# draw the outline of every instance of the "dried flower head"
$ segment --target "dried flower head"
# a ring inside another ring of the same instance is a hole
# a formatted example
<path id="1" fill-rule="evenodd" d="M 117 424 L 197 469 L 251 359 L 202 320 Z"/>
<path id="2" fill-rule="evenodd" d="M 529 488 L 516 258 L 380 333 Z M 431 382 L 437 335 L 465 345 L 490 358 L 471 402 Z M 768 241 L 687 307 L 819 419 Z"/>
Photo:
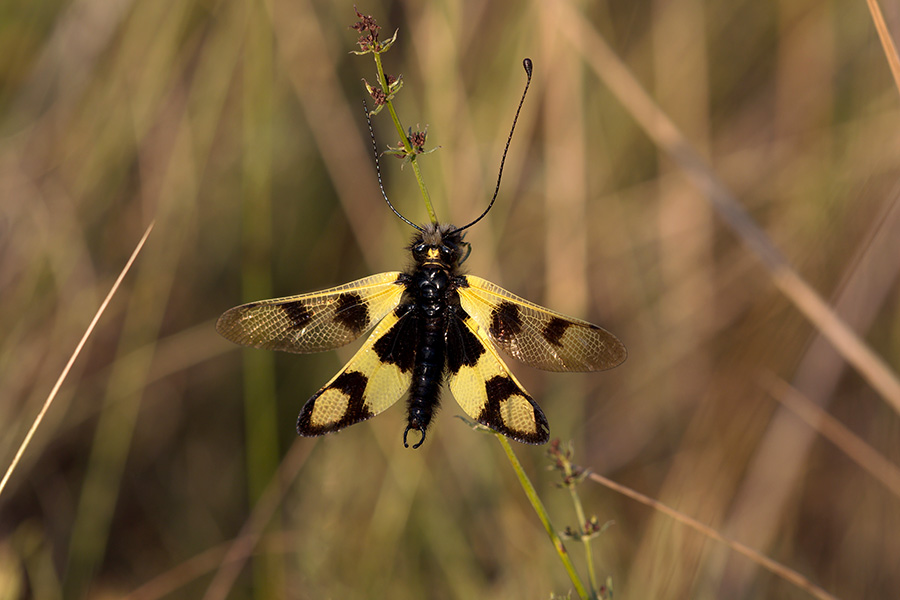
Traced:
<path id="1" fill-rule="evenodd" d="M 378 38 L 380 27 L 372 15 L 362 15 L 355 6 L 354 9 L 359 21 L 349 27 L 359 32 L 360 36 L 357 42 L 363 52 L 377 50 L 379 46 L 378 42 Z"/>
<path id="2" fill-rule="evenodd" d="M 427 133 L 427 129 L 423 131 L 410 131 L 408 138 L 414 150 L 418 155 L 425 152 L 424 148 L 426 141 Z"/>

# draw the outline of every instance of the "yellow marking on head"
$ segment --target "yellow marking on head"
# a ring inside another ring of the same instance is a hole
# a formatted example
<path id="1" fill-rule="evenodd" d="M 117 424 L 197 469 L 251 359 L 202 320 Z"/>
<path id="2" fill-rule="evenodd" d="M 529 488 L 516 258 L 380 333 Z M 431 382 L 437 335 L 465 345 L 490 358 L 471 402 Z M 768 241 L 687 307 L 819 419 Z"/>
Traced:
<path id="1" fill-rule="evenodd" d="M 537 433 L 537 424 L 534 414 L 534 410 L 526 398 L 520 395 L 514 395 L 501 402 L 500 410 L 500 414 L 503 421 L 511 430 L 528 434 L 533 434 Z"/>
<path id="2" fill-rule="evenodd" d="M 327 389 L 317 398 L 310 417 L 310 424 L 314 427 L 323 427 L 332 424 L 341 420 L 346 412 L 349 404 L 350 396 L 341 391 L 336 389 Z"/>
<path id="3" fill-rule="evenodd" d="M 426 254 L 426 259 L 439 260 L 440 258 L 440 253 L 439 248 L 433 247 L 427 249 Z"/>

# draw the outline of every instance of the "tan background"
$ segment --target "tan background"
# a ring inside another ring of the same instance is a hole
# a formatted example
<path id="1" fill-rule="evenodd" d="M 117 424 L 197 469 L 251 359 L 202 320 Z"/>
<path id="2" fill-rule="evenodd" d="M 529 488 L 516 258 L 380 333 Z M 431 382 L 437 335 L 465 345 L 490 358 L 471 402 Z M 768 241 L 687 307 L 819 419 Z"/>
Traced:
<path id="1" fill-rule="evenodd" d="M 410 230 L 380 200 L 361 105 L 362 77 L 375 80 L 372 58 L 354 56 L 352 2 L 269 1 L 75 0 L 74 2 L 7 0 L 0 11 L 0 456 L 4 470 L 107 290 L 152 218 L 157 224 L 0 499 L 0 588 L 12 597 L 117 597 L 141 589 L 143 598 L 546 598 L 571 587 L 499 448 L 491 436 L 470 432 L 448 392 L 426 444 L 415 452 L 401 448 L 405 414 L 401 405 L 364 424 L 321 440 L 295 440 L 294 423 L 301 404 L 338 369 L 353 349 L 307 356 L 241 351 L 215 335 L 214 320 L 223 310 L 247 300 L 311 291 L 403 265 Z M 466 268 L 536 302 L 603 324 L 626 342 L 630 359 L 621 368 L 603 374 L 545 374 L 509 361 L 548 415 L 553 436 L 576 442 L 577 460 L 760 550 L 842 598 L 900 597 L 899 402 L 848 367 L 779 286 L 775 278 L 610 91 L 593 44 L 601 35 L 801 277 L 833 305 L 894 374 L 900 366 L 900 100 L 865 2 L 709 0 L 585 3 L 399 2 L 361 5 L 399 42 L 385 57 L 388 73 L 403 74 L 405 84 L 396 101 L 404 126 L 429 126 L 429 145 L 442 147 L 420 161 L 439 215 L 461 225 L 478 215 L 494 190 L 495 174 L 524 77 L 519 64 L 528 55 L 536 64 L 496 208 L 467 235 L 474 248 Z M 660 514 L 589 482 L 580 489 L 587 511 L 615 523 L 595 541 L 596 570 L 611 578 L 618 598 L 809 598 L 792 585 Z M 888 459 L 852 457 L 822 436 L 816 412 L 803 421 L 784 405 L 786 381 Z M 233 584 L 224 556 L 236 536 L 255 530 L 250 514 L 273 514 L 264 493 L 280 463 L 287 474 L 272 517 Z M 568 495 L 556 488 L 541 448 L 516 446 L 558 528 L 575 523 Z M 411 220 L 426 220 L 411 171 L 389 157 L 383 161 L 387 193 Z M 396 144 L 396 133 L 382 114 L 374 122 L 382 146 Z M 896 3 L 883 3 L 893 32 L 900 30 Z M 573 541 L 568 547 L 584 573 L 582 553 Z"/>

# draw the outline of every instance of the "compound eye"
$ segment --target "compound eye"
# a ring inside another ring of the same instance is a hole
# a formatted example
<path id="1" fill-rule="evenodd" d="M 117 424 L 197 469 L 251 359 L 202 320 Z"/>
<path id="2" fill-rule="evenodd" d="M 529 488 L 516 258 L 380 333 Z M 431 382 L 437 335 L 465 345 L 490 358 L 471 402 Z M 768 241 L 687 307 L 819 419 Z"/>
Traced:
<path id="1" fill-rule="evenodd" d="M 427 247 L 425 243 L 420 243 L 414 246 L 412 250 L 415 257 L 420 257 L 424 256 L 426 251 Z"/>
<path id="2" fill-rule="evenodd" d="M 453 257 L 453 253 L 452 249 L 445 245 L 441 245 L 439 251 L 440 251 L 441 259 L 445 262 L 450 263 Z"/>

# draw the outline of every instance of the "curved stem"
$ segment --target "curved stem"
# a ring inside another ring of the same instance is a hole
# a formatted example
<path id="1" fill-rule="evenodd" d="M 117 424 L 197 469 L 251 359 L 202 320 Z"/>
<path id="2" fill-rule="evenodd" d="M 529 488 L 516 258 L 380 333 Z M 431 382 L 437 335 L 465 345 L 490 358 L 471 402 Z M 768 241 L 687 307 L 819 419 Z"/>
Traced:
<path id="1" fill-rule="evenodd" d="M 596 593 L 599 587 L 595 571 L 590 537 L 587 535 L 586 526 L 587 521 L 580 498 L 578 496 L 574 485 L 570 485 L 569 491 L 573 501 L 579 525 L 579 533 L 585 548 L 585 554 L 588 570 L 589 580 L 592 592 Z M 571 470 L 571 466 L 567 466 L 567 471 Z M 572 473 L 567 472 L 567 476 Z"/>
<path id="2" fill-rule="evenodd" d="M 523 488 L 528 499 L 537 513 L 561 560 L 579 597 L 583 600 L 588 600 L 592 597 L 585 588 L 577 573 L 563 542 L 550 522 L 549 516 L 533 485 L 524 471 L 521 464 L 512 449 L 507 439 L 502 434 L 494 433 L 503 448 Z"/>
<path id="3" fill-rule="evenodd" d="M 428 191 L 416 160 L 417 156 L 413 148 L 394 108 L 390 94 L 389 89 L 380 56 L 378 52 L 373 53 L 376 65 L 379 84 L 384 92 L 387 96 L 386 105 L 396 128 L 400 136 L 401 142 L 407 153 L 426 206 L 430 221 L 434 224 L 438 223 Z"/>

